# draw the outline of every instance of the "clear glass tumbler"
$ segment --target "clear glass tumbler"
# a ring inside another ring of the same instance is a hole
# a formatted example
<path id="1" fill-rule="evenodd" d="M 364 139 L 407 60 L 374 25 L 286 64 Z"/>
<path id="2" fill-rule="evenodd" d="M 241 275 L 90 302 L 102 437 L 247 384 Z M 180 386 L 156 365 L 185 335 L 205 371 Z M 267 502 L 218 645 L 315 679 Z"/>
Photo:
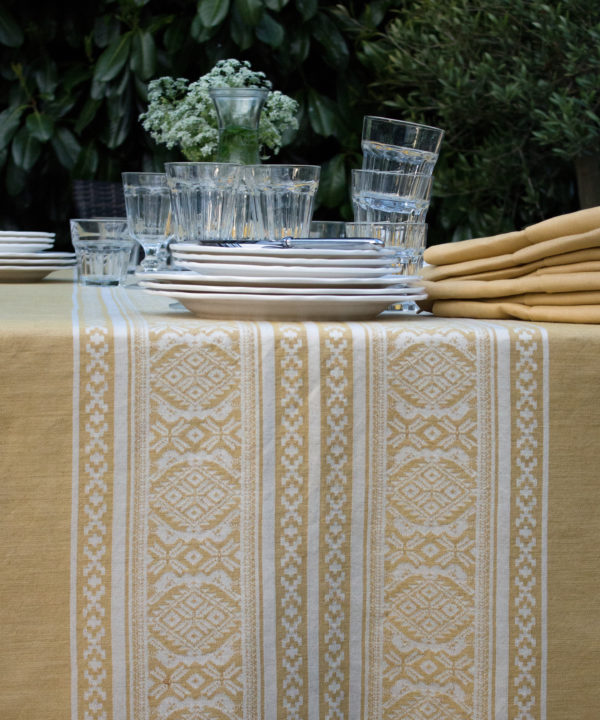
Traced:
<path id="1" fill-rule="evenodd" d="M 416 123 L 374 116 L 365 116 L 363 120 L 363 128 L 361 145 L 363 156 L 363 169 L 372 169 L 386 171 L 410 171 L 431 175 L 437 161 L 444 134 L 444 131 L 439 128 Z"/>
<path id="2" fill-rule="evenodd" d="M 351 174 L 351 195 L 354 213 L 354 220 L 358 222 L 385 222 L 424 221 L 430 202 L 432 186 L 432 176 L 420 173 L 408 173 L 358 169 L 352 169 Z"/>
<path id="3" fill-rule="evenodd" d="M 308 237 L 309 234 L 315 196 L 318 188 L 320 175 L 320 166 L 308 165 L 288 165 L 265 164 L 249 166 L 248 181 L 253 201 L 256 205 L 256 215 L 262 218 L 264 226 L 264 235 L 262 239 L 267 241 L 280 240 L 286 237 Z"/>
<path id="4" fill-rule="evenodd" d="M 143 271 L 155 271 L 163 269 L 166 264 L 165 250 L 173 236 L 172 230 L 173 226 L 171 207 L 170 193 L 165 174 L 156 172 L 123 172 L 122 177 L 127 217 L 131 234 L 144 250 L 144 258 L 140 264 Z"/>
<path id="5" fill-rule="evenodd" d="M 97 285 L 102 286 L 119 285 L 125 277 L 134 241 L 128 230 L 128 222 L 126 218 L 97 218 L 87 219 L 70 219 L 71 237 L 77 260 L 78 282 L 83 285 Z"/>
<path id="6" fill-rule="evenodd" d="M 190 162 L 165 163 L 165 168 L 175 220 L 175 234 L 179 242 L 206 243 L 217 243 L 230 242 L 233 238 L 234 208 L 239 187 L 239 165 L 234 163 Z"/>
<path id="7" fill-rule="evenodd" d="M 427 240 L 427 224 L 420 222 L 350 222 L 346 224 L 346 232 L 348 237 L 361 238 L 372 238 L 383 240 L 386 248 L 392 248 L 396 250 L 396 259 L 394 263 L 392 272 L 400 276 L 407 285 L 414 285 L 420 278 L 420 273 L 423 262 L 423 255 Z M 401 310 L 405 312 L 415 312 L 419 309 L 414 301 L 408 300 L 406 302 L 397 304 L 389 309 L 394 310 Z"/>

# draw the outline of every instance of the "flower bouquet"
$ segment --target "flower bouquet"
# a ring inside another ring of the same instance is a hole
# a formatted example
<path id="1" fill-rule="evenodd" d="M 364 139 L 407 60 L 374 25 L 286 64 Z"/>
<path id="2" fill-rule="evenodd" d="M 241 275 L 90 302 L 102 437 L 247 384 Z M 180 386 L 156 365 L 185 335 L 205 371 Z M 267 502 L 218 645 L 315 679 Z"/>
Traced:
<path id="1" fill-rule="evenodd" d="M 215 159 L 227 160 L 228 149 L 219 144 L 219 118 L 210 91 L 219 88 L 242 88 L 262 91 L 256 121 L 260 121 L 254 133 L 254 155 L 257 163 L 259 155 L 265 160 L 270 154 L 277 154 L 281 148 L 285 131 L 298 129 L 296 114 L 299 106 L 296 101 L 278 91 L 272 91 L 272 85 L 263 72 L 253 71 L 249 62 L 232 59 L 218 61 L 212 70 L 194 82 L 181 78 L 162 77 L 151 81 L 148 85 L 148 110 L 139 117 L 143 126 L 157 143 L 165 144 L 169 148 L 179 148 L 187 160 L 197 162 Z M 228 138 L 240 138 L 245 128 L 227 127 Z M 253 158 L 251 153 L 245 157 Z"/>

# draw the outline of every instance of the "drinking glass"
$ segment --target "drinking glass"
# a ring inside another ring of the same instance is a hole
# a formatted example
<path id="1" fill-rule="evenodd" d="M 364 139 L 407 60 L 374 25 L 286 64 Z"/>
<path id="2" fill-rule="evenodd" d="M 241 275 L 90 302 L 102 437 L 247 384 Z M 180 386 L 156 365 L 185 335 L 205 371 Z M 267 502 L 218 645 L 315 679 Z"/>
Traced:
<path id="1" fill-rule="evenodd" d="M 426 245 L 428 224 L 420 222 L 350 222 L 345 224 L 347 237 L 373 238 L 383 240 L 386 248 L 393 248 L 397 250 L 396 261 L 393 265 L 393 272 L 408 280 L 412 281 L 419 277 L 423 262 L 423 256 Z M 408 300 L 405 302 L 396 304 L 389 309 L 415 312 L 419 309 L 413 301 Z"/>
<path id="2" fill-rule="evenodd" d="M 438 128 L 417 123 L 373 116 L 364 116 L 361 146 L 363 155 L 363 169 L 369 169 L 387 171 L 412 171 L 431 175 L 437 161 L 444 131 Z"/>
<path id="3" fill-rule="evenodd" d="M 166 267 L 166 248 L 173 237 L 170 193 L 165 174 L 156 172 L 123 172 L 122 178 L 129 231 L 135 240 L 140 244 L 144 251 L 144 258 L 140 264 L 143 271 L 157 271 Z"/>
<path id="4" fill-rule="evenodd" d="M 357 169 L 352 169 L 351 174 L 351 193 L 355 222 L 383 222 L 423 221 L 429 207 L 432 185 L 432 177 L 426 174 Z"/>
<path id="5" fill-rule="evenodd" d="M 118 285 L 125 277 L 134 241 L 128 230 L 128 223 L 127 218 L 85 218 L 70 220 L 70 227 L 71 237 L 77 260 L 78 282 L 83 285 L 92 285 L 103 286 Z"/>
<path id="6" fill-rule="evenodd" d="M 346 237 L 344 221 L 331 221 L 318 220 L 310 222 L 309 236 L 316 238 L 328 238 L 333 239 Z"/>
<path id="7" fill-rule="evenodd" d="M 200 162 L 165 163 L 165 168 L 175 220 L 175 234 L 179 242 L 206 243 L 220 243 L 232 240 L 234 217 L 234 208 L 239 179 L 239 165 L 234 163 Z"/>
<path id="8" fill-rule="evenodd" d="M 257 215 L 262 217 L 264 228 L 263 240 L 270 241 L 287 237 L 308 237 L 313 208 L 314 199 L 318 188 L 321 167 L 310 165 L 286 165 L 264 164 L 249 166 L 248 178 Z"/>

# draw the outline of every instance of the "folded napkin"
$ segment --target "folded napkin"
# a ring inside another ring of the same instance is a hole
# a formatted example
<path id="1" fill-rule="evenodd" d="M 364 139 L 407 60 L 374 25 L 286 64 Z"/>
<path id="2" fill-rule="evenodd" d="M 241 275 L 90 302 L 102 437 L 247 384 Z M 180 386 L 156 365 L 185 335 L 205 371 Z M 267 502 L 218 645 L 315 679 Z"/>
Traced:
<path id="1" fill-rule="evenodd" d="M 483 258 L 495 257 L 516 252 L 525 247 L 552 239 L 566 237 L 600 229 L 600 206 L 555 217 L 530 226 L 522 230 L 489 237 L 477 238 L 434 246 L 426 250 L 424 258 L 427 263 L 435 265 L 442 265 L 461 262 Z"/>
<path id="2" fill-rule="evenodd" d="M 553 218 L 520 231 L 431 247 L 425 251 L 424 285 L 428 295 L 427 300 L 420 303 L 421 308 L 445 317 L 508 318 L 542 321 L 600 323 L 600 206 Z"/>

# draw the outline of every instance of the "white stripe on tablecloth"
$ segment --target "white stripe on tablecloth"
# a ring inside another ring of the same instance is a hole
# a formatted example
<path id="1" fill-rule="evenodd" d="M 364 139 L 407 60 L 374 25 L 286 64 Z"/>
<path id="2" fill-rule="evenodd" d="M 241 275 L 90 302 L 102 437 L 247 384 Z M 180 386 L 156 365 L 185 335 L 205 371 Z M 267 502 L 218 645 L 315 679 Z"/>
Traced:
<path id="1" fill-rule="evenodd" d="M 364 582 L 363 577 L 364 549 L 365 493 L 367 414 L 367 348 L 365 328 L 357 323 L 350 323 L 353 345 L 353 419 L 352 498 L 351 538 L 350 555 L 350 588 L 349 689 L 348 720 L 357 720 L 361 717 L 363 605 Z"/>
<path id="2" fill-rule="evenodd" d="M 497 486 L 496 545 L 490 549 L 496 558 L 495 609 L 495 633 L 494 629 L 494 618 L 490 618 L 490 637 L 495 639 L 495 706 L 493 714 L 494 720 L 508 720 L 509 638 L 510 547 L 511 465 L 511 393 L 510 370 L 510 337 L 507 330 L 498 325 L 494 325 L 496 333 L 496 344 L 497 410 L 496 415 L 498 446 L 496 450 L 497 464 Z"/>
<path id="3" fill-rule="evenodd" d="M 547 618 L 548 560 L 548 511 L 549 473 L 550 391 L 549 387 L 550 377 L 550 369 L 548 336 L 546 330 L 542 328 L 538 328 L 541 334 L 543 351 L 543 426 L 542 493 L 541 573 L 541 652 L 540 705 L 540 720 L 546 720 L 547 714 L 546 698 L 547 690 Z"/>
<path id="4" fill-rule="evenodd" d="M 274 344 L 273 327 L 268 323 L 260 322 L 259 327 L 262 355 L 261 363 L 262 375 L 262 437 L 258 439 L 262 446 L 262 491 L 263 495 L 262 516 L 262 569 L 263 591 L 263 675 L 264 705 L 263 720 L 277 720 L 277 674 L 276 629 L 275 564 L 275 463 L 276 441 Z"/>
<path id="5" fill-rule="evenodd" d="M 307 545 L 307 615 L 308 619 L 307 630 L 308 676 L 308 720 L 318 720 L 320 707 L 319 644 L 319 546 L 320 523 L 321 423 L 320 362 L 320 347 L 318 326 L 314 323 L 307 321 L 306 326 L 308 350 L 309 401 L 308 480 L 308 522 Z"/>
<path id="6" fill-rule="evenodd" d="M 78 720 L 78 684 L 77 641 L 77 558 L 79 487 L 79 433 L 80 373 L 80 333 L 79 320 L 78 287 L 76 282 L 73 287 L 72 298 L 73 365 L 73 387 L 72 444 L 72 500 L 71 517 L 70 580 L 70 642 L 71 664 L 71 720 Z"/>
<path id="7" fill-rule="evenodd" d="M 122 312 L 118 306 L 112 288 L 104 288 L 101 294 L 113 326 L 114 350 L 114 403 L 113 416 L 114 438 L 114 465 L 112 495 L 113 499 L 112 543 L 111 548 L 111 635 L 113 710 L 112 720 L 127 720 L 126 645 L 126 597 L 127 501 L 129 449 L 129 363 L 128 342 L 129 328 Z"/>

